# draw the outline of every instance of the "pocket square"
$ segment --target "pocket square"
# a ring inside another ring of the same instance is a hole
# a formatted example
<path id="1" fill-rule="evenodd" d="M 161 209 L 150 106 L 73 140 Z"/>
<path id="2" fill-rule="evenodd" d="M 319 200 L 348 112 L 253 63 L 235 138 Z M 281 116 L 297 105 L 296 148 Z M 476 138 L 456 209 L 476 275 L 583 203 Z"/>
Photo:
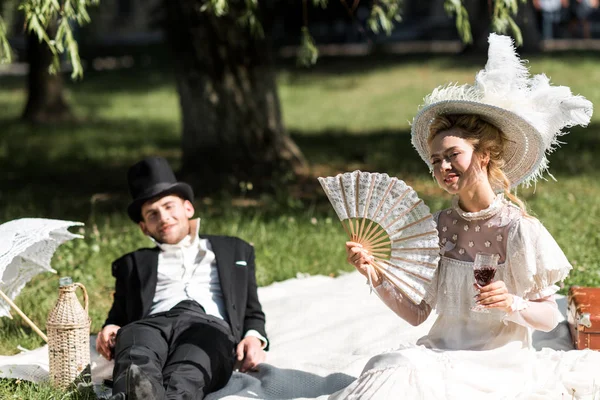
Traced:
<path id="1" fill-rule="evenodd" d="M 235 264 L 241 266 L 247 266 L 247 262 L 245 261 L 236 261 Z"/>

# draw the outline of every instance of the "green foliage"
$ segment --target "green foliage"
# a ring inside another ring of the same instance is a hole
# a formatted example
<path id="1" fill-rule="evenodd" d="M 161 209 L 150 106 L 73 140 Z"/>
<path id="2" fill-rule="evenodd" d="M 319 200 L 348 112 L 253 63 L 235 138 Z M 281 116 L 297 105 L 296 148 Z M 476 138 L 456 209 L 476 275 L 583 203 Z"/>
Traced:
<path id="1" fill-rule="evenodd" d="M 98 4 L 99 0 L 22 0 L 18 8 L 24 13 L 26 32 L 35 34 L 41 40 L 46 43 L 53 55 L 53 63 L 50 70 L 55 73 L 59 68 L 59 55 L 68 53 L 73 70 L 71 74 L 72 78 L 83 77 L 83 70 L 80 60 L 78 46 L 72 31 L 72 23 L 82 25 L 91 21 L 87 10 L 89 6 Z M 10 62 L 10 53 L 2 52 L 0 56 L 3 62 Z M 0 44 L 6 37 L 6 33 L 0 29 Z M 56 30 L 56 34 L 48 34 Z"/>
<path id="2" fill-rule="evenodd" d="M 383 33 L 390 35 L 396 22 L 400 22 L 403 0 L 375 0 L 372 5 L 367 22 L 368 28 L 375 33 Z M 492 30 L 503 34 L 510 30 L 515 39 L 517 45 L 522 44 L 522 35 L 513 18 L 518 11 L 518 2 L 525 3 L 527 0 L 493 0 L 493 7 Z M 306 0 L 303 1 L 304 25 L 301 29 L 301 40 L 297 56 L 297 65 L 312 66 L 318 61 L 318 49 L 313 38 L 309 32 L 307 19 Z M 448 14 L 455 17 L 457 30 L 461 39 L 465 43 L 473 43 L 468 11 L 464 6 L 462 0 L 446 0 L 444 4 L 445 9 Z M 261 24 L 257 16 L 258 4 L 256 0 L 246 0 L 246 10 L 238 20 L 244 26 L 248 26 L 253 34 L 262 38 L 264 34 Z M 209 11 L 218 16 L 222 16 L 230 12 L 227 0 L 209 0 L 201 6 L 201 11 Z M 312 0 L 313 7 L 325 8 L 328 4 L 328 0 Z M 346 7 L 349 13 L 353 14 L 356 7 L 349 8 L 345 0 L 341 0 L 342 4 Z"/>
<path id="3" fill-rule="evenodd" d="M 444 4 L 445 9 L 447 13 L 451 16 L 455 16 L 456 20 L 456 24 L 457 30 L 461 38 L 464 43 L 472 43 L 472 37 L 470 24 L 467 10 L 463 5 L 461 0 L 447 0 Z"/>
<path id="4" fill-rule="evenodd" d="M 12 56 L 12 52 L 7 37 L 7 30 L 6 25 L 1 15 L 0 16 L 0 64 L 10 62 Z"/>
<path id="5" fill-rule="evenodd" d="M 383 32 L 388 35 L 392 32 L 395 23 L 401 21 L 402 0 L 377 0 L 373 2 L 367 24 L 368 28 L 375 33 Z M 527 0 L 493 0 L 493 8 L 492 29 L 499 33 L 507 33 L 509 29 L 515 40 L 517 45 L 522 44 L 522 33 L 512 17 L 518 12 L 518 3 L 525 3 Z M 455 18 L 457 30 L 462 41 L 468 44 L 473 42 L 468 12 L 464 5 L 462 0 L 445 0 L 444 7 L 447 13 Z M 314 65 L 318 57 L 318 49 L 308 31 L 307 25 L 302 30 L 302 40 L 298 55 L 298 64 L 306 66 Z M 314 5 L 326 6 L 326 1 L 320 0 L 313 0 Z M 349 8 L 350 14 L 355 10 Z M 346 5 L 345 1 L 341 0 L 342 4 Z"/>
<path id="6" fill-rule="evenodd" d="M 375 33 L 382 31 L 389 35 L 391 34 L 395 22 L 401 21 L 401 17 L 400 12 L 401 12 L 402 0 L 378 0 L 380 1 L 375 1 L 372 7 L 370 15 L 367 21 L 369 28 Z"/>
<path id="7" fill-rule="evenodd" d="M 77 42 L 73 34 L 72 23 L 80 25 L 91 22 L 87 9 L 90 6 L 98 4 L 99 0 L 21 0 L 18 8 L 24 12 L 27 31 L 36 34 L 39 40 L 46 43 L 54 56 L 51 71 L 56 72 L 59 67 L 59 54 L 68 53 L 73 69 L 71 78 L 81 78 L 83 74 Z M 401 12 L 402 0 L 378 0 L 373 3 L 367 25 L 375 33 L 384 32 L 389 35 L 392 31 L 395 23 L 401 20 Z M 523 3 L 527 0 L 494 0 L 493 5 L 494 9 L 492 21 L 492 27 L 496 32 L 505 33 L 509 30 L 515 38 L 517 45 L 522 44 L 522 35 L 512 16 L 518 12 L 518 2 Z M 455 16 L 457 29 L 462 40 L 466 43 L 472 43 L 472 38 L 468 14 L 461 0 L 446 0 L 445 7 L 448 14 Z M 248 28 L 253 35 L 260 38 L 264 37 L 264 31 L 258 15 L 258 0 L 245 0 L 245 9 L 238 18 L 240 25 Z M 299 65 L 309 66 L 315 64 L 318 58 L 318 50 L 307 26 L 301 29 L 301 44 L 297 59 Z M 199 7 L 202 12 L 210 12 L 220 18 L 230 12 L 229 0 L 208 0 Z M 0 15 L 0 63 L 11 63 L 12 55 L 7 38 L 6 24 Z M 313 6 L 324 8 L 328 6 L 328 0 L 313 0 Z M 53 31 L 56 26 L 56 32 L 53 36 L 48 33 Z M 349 12 L 355 12 L 355 6 Z"/>
<path id="8" fill-rule="evenodd" d="M 250 30 L 251 34 L 258 38 L 264 38 L 264 31 L 262 25 L 259 20 L 256 13 L 258 8 L 258 0 L 245 0 L 246 10 L 238 20 L 241 26 L 246 27 Z"/>
<path id="9" fill-rule="evenodd" d="M 527 0 L 493 0 L 493 10 L 491 26 L 493 31 L 504 34 L 510 32 L 514 38 L 517 46 L 521 45 L 523 41 L 521 32 L 513 18 L 518 12 L 519 3 L 526 3 Z M 448 14 L 455 17 L 457 30 L 463 42 L 468 43 L 472 43 L 472 36 L 468 13 L 461 0 L 446 0 L 444 4 L 445 9 Z"/>
<path id="10" fill-rule="evenodd" d="M 518 13 L 518 2 L 524 3 L 528 0 L 506 0 L 504 1 L 496 1 L 494 4 L 494 10 L 492 18 L 492 29 L 499 33 L 507 34 L 509 30 L 514 38 L 517 45 L 521 45 L 523 41 L 521 31 L 512 17 Z"/>
<path id="11" fill-rule="evenodd" d="M 229 4 L 228 0 L 208 0 L 200 7 L 200 11 L 205 12 L 209 12 L 213 14 L 218 17 L 221 17 L 225 15 L 229 12 Z"/>
<path id="12" fill-rule="evenodd" d="M 297 60 L 298 65 L 307 67 L 315 64 L 318 58 L 318 50 L 315 44 L 314 40 L 310 34 L 308 27 L 304 26 L 301 30 L 301 45 L 298 53 Z"/>

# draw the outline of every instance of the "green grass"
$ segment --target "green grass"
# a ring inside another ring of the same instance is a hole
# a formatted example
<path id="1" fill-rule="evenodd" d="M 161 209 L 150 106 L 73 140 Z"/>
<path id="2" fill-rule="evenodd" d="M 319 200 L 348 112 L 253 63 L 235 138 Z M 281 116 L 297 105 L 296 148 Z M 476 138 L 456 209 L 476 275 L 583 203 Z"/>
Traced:
<path id="1" fill-rule="evenodd" d="M 4 400 L 32 400 L 36 399 L 43 400 L 93 400 L 98 398 L 90 387 L 80 389 L 59 390 L 48 383 L 36 384 L 26 381 L 14 379 L 2 379 L 0 382 L 0 398 Z"/>
<path id="2" fill-rule="evenodd" d="M 0 77 L 0 222 L 22 217 L 58 218 L 86 222 L 81 231 L 86 238 L 62 245 L 52 262 L 59 275 L 46 274 L 35 278 L 15 301 L 42 328 L 57 297 L 58 276 L 70 275 L 88 288 L 93 333 L 99 330 L 110 305 L 114 281 L 110 274 L 110 263 L 124 253 L 151 244 L 124 215 L 128 197 L 125 178 L 127 167 L 144 155 L 161 154 L 177 166 L 180 158 L 180 117 L 173 75 L 166 70 L 145 70 L 89 73 L 81 83 L 69 84 L 69 96 L 80 122 L 53 126 L 31 126 L 16 121 L 25 101 L 24 79 Z M 343 230 L 314 177 L 360 168 L 386 172 L 410 183 L 433 210 L 449 205 L 449 198 L 436 186 L 410 144 L 408 124 L 425 94 L 437 85 L 450 81 L 461 83 L 472 82 L 474 74 L 485 61 L 448 58 L 325 61 L 312 70 L 282 68 L 278 76 L 285 123 L 311 164 L 312 179 L 267 197 L 232 198 L 224 196 L 196 201 L 197 215 L 202 217 L 202 232 L 240 236 L 256 245 L 258 284 L 265 285 L 304 274 L 337 274 L 352 268 L 345 263 Z M 540 182 L 536 188 L 518 191 L 533 213 L 543 222 L 575 266 L 565 285 L 600 285 L 600 202 L 599 162 L 600 144 L 600 117 L 595 116 L 589 129 L 576 129 L 564 139 L 568 144 L 551 156 L 551 169 L 558 182 Z M 566 85 L 600 105 L 600 88 L 589 83 L 600 80 L 597 55 L 568 55 L 556 58 L 540 57 L 531 60 L 533 72 L 545 71 L 557 83 Z M 21 319 L 0 319 L 0 354 L 15 354 L 18 345 L 33 349 L 43 343 Z M 0 382 L 0 398 L 63 398 L 49 387 L 5 380 Z M 85 398 L 82 393 L 65 398 Z"/>
<path id="3" fill-rule="evenodd" d="M 295 70 L 284 71 L 279 75 L 280 93 L 283 103 L 284 118 L 289 129 L 306 134 L 315 134 L 333 130 L 362 135 L 371 132 L 394 130 L 405 131 L 426 94 L 430 93 L 434 87 L 451 82 L 460 84 L 473 83 L 475 74 L 485 63 L 485 59 L 438 58 L 419 58 L 413 57 L 401 62 L 393 57 L 375 66 L 367 60 L 355 62 L 343 61 L 329 61 L 306 73 L 299 73 Z M 582 94 L 595 103 L 600 97 L 600 88 L 589 84 L 600 80 L 600 71 L 596 68 L 599 56 L 592 54 L 559 57 L 539 56 L 530 59 L 531 73 L 544 73 L 557 83 L 571 87 L 573 92 Z M 600 121 L 597 113 L 592 121 Z"/>

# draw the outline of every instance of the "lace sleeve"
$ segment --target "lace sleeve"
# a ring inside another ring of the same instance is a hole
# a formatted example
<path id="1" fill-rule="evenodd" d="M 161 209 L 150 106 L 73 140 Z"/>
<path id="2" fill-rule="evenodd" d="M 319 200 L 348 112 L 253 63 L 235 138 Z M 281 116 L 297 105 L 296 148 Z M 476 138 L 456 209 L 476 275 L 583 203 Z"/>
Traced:
<path id="1" fill-rule="evenodd" d="M 515 295 L 513 306 L 513 310 L 506 315 L 503 320 L 505 324 L 512 322 L 527 327 L 545 332 L 549 332 L 558 325 L 560 313 L 556 302 L 553 295 L 533 301 L 525 300 Z"/>
<path id="2" fill-rule="evenodd" d="M 431 306 L 424 301 L 417 305 L 401 294 L 397 288 L 384 279 L 380 285 L 374 288 L 379 298 L 393 311 L 399 316 L 414 326 L 416 326 L 424 322 L 427 318 L 432 310 Z"/>
<path id="3" fill-rule="evenodd" d="M 514 280 L 515 290 L 514 294 L 529 300 L 536 300 L 552 295 L 560 288 L 555 284 L 565 279 L 572 267 L 564 254 L 552 236 L 538 220 L 532 217 L 523 217 L 518 220 L 510 230 L 507 245 L 507 262 Z"/>
<path id="4" fill-rule="evenodd" d="M 439 268 L 442 266 L 440 261 L 430 284 L 425 288 L 426 292 L 424 300 L 431 308 L 435 308 L 437 303 L 437 299 L 439 275 Z M 433 214 L 433 219 L 438 227 L 439 224 L 439 218 L 442 211 L 438 211 Z"/>

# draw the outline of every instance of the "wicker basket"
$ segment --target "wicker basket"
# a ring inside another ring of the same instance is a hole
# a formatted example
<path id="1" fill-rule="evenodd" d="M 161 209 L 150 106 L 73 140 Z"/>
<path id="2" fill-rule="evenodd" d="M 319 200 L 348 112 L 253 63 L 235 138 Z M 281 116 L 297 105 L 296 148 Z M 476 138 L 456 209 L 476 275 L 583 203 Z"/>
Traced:
<path id="1" fill-rule="evenodd" d="M 58 301 L 50 313 L 47 322 L 48 347 L 49 351 L 49 369 L 51 382 L 56 386 L 64 389 L 81 381 L 89 382 L 91 378 L 90 369 L 90 347 L 89 343 L 90 331 L 90 321 L 88 313 L 88 296 L 85 287 L 79 283 L 72 283 L 71 278 L 61 278 L 60 283 Z M 75 292 L 80 287 L 83 291 L 85 305 L 82 307 Z"/>

